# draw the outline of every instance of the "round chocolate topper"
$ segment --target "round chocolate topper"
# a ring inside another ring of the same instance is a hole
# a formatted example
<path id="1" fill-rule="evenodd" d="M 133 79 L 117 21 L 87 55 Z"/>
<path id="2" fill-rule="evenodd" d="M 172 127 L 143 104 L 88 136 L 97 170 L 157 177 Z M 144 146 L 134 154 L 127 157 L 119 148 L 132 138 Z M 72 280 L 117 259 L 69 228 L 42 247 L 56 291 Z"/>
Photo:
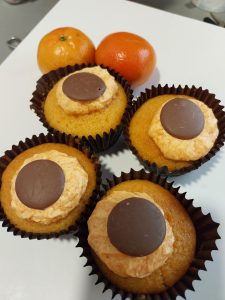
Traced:
<path id="1" fill-rule="evenodd" d="M 194 138 L 199 135 L 202 131 L 204 127 L 204 115 L 200 108 L 196 104 L 191 101 L 187 99 L 179 98 L 175 98 L 164 105 L 161 111 L 160 118 L 161 123 L 166 132 L 174 137 L 179 139 L 186 140 Z"/>
<path id="2" fill-rule="evenodd" d="M 145 256 L 155 251 L 162 243 L 165 237 L 166 231 L 166 223 L 164 217 L 158 207 L 149 201 L 143 198 L 133 197 L 124 200 L 118 203 L 112 210 L 108 218 L 107 229 L 109 238 L 111 242 L 118 250 L 127 255 L 138 257 Z"/>
<path id="3" fill-rule="evenodd" d="M 64 173 L 61 167 L 56 163 L 50 160 L 36 160 L 25 165 L 19 172 L 16 179 L 15 186 L 16 193 L 21 202 L 25 205 L 30 208 L 43 210 L 51 205 L 57 201 L 63 192 L 64 189 L 65 179 Z"/>
<path id="4" fill-rule="evenodd" d="M 69 97 L 72 100 L 92 100 L 96 99 L 101 96 L 104 92 L 106 88 L 104 81 L 101 78 L 94 74 L 86 72 L 82 72 L 71 75 L 67 78 L 63 83 L 62 89 L 65 95 Z"/>

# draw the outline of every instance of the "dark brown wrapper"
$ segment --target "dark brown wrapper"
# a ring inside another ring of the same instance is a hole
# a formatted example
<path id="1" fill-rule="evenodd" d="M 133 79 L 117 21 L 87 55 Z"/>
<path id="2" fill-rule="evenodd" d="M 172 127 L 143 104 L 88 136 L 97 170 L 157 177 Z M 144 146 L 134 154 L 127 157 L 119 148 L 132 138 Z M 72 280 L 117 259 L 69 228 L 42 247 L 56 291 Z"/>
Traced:
<path id="1" fill-rule="evenodd" d="M 95 284 L 102 282 L 104 283 L 103 293 L 107 290 L 112 290 L 112 299 L 117 295 L 121 295 L 121 299 L 142 300 L 174 300 L 179 296 L 185 298 L 185 294 L 186 290 L 194 290 L 193 285 L 193 280 L 201 280 L 198 274 L 200 270 L 206 270 L 205 263 L 208 260 L 213 261 L 211 254 L 213 250 L 217 250 L 216 240 L 221 238 L 220 237 L 217 231 L 219 224 L 213 221 L 210 214 L 204 215 L 200 207 L 193 207 L 193 200 L 187 200 L 185 196 L 186 193 L 179 193 L 180 187 L 173 187 L 173 182 L 168 182 L 166 177 L 163 177 L 153 172 L 148 173 L 143 169 L 139 171 L 132 170 L 128 173 L 121 173 L 120 177 L 114 176 L 112 180 L 108 180 L 108 184 L 104 185 L 103 189 L 96 200 L 91 206 L 90 204 L 80 220 L 79 228 L 76 235 L 79 239 L 77 246 L 82 248 L 82 252 L 81 257 L 86 257 L 87 261 L 85 265 L 93 268 L 89 275 L 95 274 L 98 278 Z M 104 276 L 96 263 L 90 247 L 87 241 L 88 233 L 87 221 L 91 214 L 97 202 L 104 196 L 106 192 L 114 186 L 122 182 L 138 179 L 148 180 L 159 185 L 167 190 L 176 197 L 178 201 L 182 204 L 190 217 L 195 227 L 197 242 L 195 256 L 189 268 L 183 277 L 171 287 L 164 292 L 156 294 L 133 294 L 121 289 L 113 284 Z"/>
<path id="2" fill-rule="evenodd" d="M 4 171 L 12 160 L 18 155 L 26 150 L 41 144 L 50 143 L 59 143 L 68 145 L 77 149 L 84 153 L 93 163 L 95 165 L 97 181 L 96 188 L 90 198 L 90 202 L 94 200 L 98 194 L 100 189 L 101 181 L 101 169 L 100 164 L 97 157 L 93 153 L 87 145 L 82 143 L 80 140 L 75 138 L 70 135 L 62 134 L 61 133 L 53 134 L 48 133 L 46 136 L 42 132 L 39 136 L 33 135 L 31 139 L 27 138 L 23 141 L 20 141 L 18 145 L 13 145 L 11 150 L 7 150 L 4 156 L 0 157 L 0 189 L 1 187 L 1 181 L 2 175 Z M 36 233 L 28 232 L 21 230 L 13 225 L 10 221 L 5 214 L 0 201 L 0 220 L 3 221 L 2 226 L 7 228 L 7 232 L 13 232 L 14 235 L 18 235 L 23 238 L 36 239 L 45 239 L 56 238 L 63 235 L 75 233 L 77 229 L 77 221 L 66 230 L 44 234 L 45 233 Z"/>
<path id="3" fill-rule="evenodd" d="M 30 108 L 34 110 L 39 119 L 48 130 L 49 132 L 54 133 L 59 132 L 50 126 L 47 121 L 44 114 L 43 108 L 43 104 L 49 92 L 58 81 L 65 76 L 71 73 L 82 69 L 86 67 L 91 67 L 98 66 L 95 64 L 83 64 L 79 65 L 77 64 L 73 66 L 68 66 L 54 70 L 42 76 L 37 82 L 36 89 L 33 93 L 33 98 L 32 96 Z M 80 139 L 84 142 L 88 144 L 92 150 L 96 153 L 106 150 L 115 144 L 120 136 L 122 132 L 122 125 L 125 112 L 124 113 L 121 122 L 116 128 L 110 130 L 110 132 L 104 132 L 102 137 L 98 134 L 95 136 L 81 137 Z M 133 93 L 127 80 L 126 80 L 114 70 L 104 66 L 105 65 L 99 65 L 103 68 L 107 69 L 110 74 L 120 83 L 124 90 L 127 96 L 127 107 L 131 106 L 133 95 Z"/>
<path id="4" fill-rule="evenodd" d="M 177 176 L 182 175 L 191 171 L 197 169 L 204 163 L 210 160 L 220 149 L 224 145 L 225 137 L 225 113 L 223 109 L 224 107 L 220 105 L 220 101 L 216 99 L 214 94 L 210 94 L 208 90 L 203 90 L 201 87 L 197 88 L 195 86 L 189 87 L 186 85 L 183 89 L 180 85 L 176 88 L 174 85 L 170 87 L 167 85 L 163 86 L 159 85 L 157 87 L 153 87 L 150 89 L 146 89 L 144 93 L 143 91 L 137 101 L 133 101 L 133 105 L 128 107 L 126 111 L 125 116 L 123 119 L 124 133 L 126 142 L 133 153 L 133 154 L 137 156 L 139 160 L 147 169 L 163 176 Z M 208 107 L 212 109 L 217 120 L 218 120 L 218 124 L 219 134 L 215 142 L 213 147 L 207 155 L 193 162 L 192 166 L 186 167 L 179 170 L 169 171 L 167 166 L 159 167 L 156 163 L 147 161 L 142 159 L 137 150 L 132 144 L 129 135 L 129 125 L 131 120 L 135 113 L 144 103 L 150 99 L 164 94 L 187 95 L 195 98 L 205 103 Z"/>

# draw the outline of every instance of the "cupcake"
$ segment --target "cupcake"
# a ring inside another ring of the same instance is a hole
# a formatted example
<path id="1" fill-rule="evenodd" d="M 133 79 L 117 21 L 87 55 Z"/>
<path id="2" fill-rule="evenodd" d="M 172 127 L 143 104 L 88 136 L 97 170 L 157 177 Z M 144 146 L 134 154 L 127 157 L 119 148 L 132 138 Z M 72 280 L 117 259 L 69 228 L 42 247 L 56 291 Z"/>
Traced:
<path id="1" fill-rule="evenodd" d="M 132 92 L 128 83 L 121 76 L 111 69 L 96 65 L 77 65 L 70 66 L 53 71 L 45 75 L 38 81 L 36 90 L 33 94 L 31 101 L 31 107 L 36 113 L 45 126 L 51 131 L 57 131 L 79 137 L 81 139 L 88 142 L 94 151 L 98 152 L 106 149 L 116 142 L 120 135 L 122 130 L 121 123 L 125 110 L 129 103 L 132 97 Z"/>
<path id="2" fill-rule="evenodd" d="M 214 95 L 205 90 L 193 87 L 177 88 L 167 86 L 163 87 L 159 86 L 141 94 L 136 103 L 128 111 L 125 119 L 126 135 L 126 139 L 132 150 L 146 165 L 150 169 L 161 173 L 165 175 L 179 175 L 197 168 L 204 162 L 210 159 L 219 149 L 223 145 L 225 133 L 225 114 Z"/>
<path id="3" fill-rule="evenodd" d="M 193 279 L 199 279 L 198 274 L 199 269 L 204 269 L 204 264 L 207 259 L 211 260 L 211 250 L 216 249 L 215 240 L 219 237 L 217 231 L 218 224 L 212 221 L 210 215 L 204 216 L 199 208 L 195 208 L 192 204 L 193 200 L 186 200 L 185 195 L 178 192 L 179 188 L 173 188 L 172 183 L 168 183 L 165 179 L 154 173 L 147 173 L 143 170 L 137 172 L 132 170 L 129 174 L 122 173 L 121 177 L 116 177 L 105 187 L 105 191 L 101 194 L 94 209 L 90 208 L 86 213 L 80 225 L 78 233 L 79 241 L 78 246 L 84 249 L 83 254 L 88 260 L 87 264 L 93 267 L 92 273 L 99 275 L 98 282 L 105 282 L 105 290 L 112 289 L 113 295 L 121 294 L 122 298 L 130 297 L 130 299 L 176 299 L 177 295 L 184 296 L 186 289 L 193 289 L 192 285 Z"/>
<path id="4" fill-rule="evenodd" d="M 91 153 L 89 149 L 70 136 L 60 134 L 54 135 L 49 134 L 45 136 L 42 133 L 39 137 L 33 135 L 32 139 L 26 139 L 25 142 L 20 142 L 18 146 L 13 146 L 12 150 L 6 151 L 4 156 L 0 158 L 1 189 L 0 204 L 0 215 L 4 225 L 15 234 L 32 238 L 46 238 L 67 233 L 76 228 L 76 223 L 84 210 L 87 203 L 89 203 L 94 192 L 98 189 L 100 182 L 100 170 L 97 160 Z"/>

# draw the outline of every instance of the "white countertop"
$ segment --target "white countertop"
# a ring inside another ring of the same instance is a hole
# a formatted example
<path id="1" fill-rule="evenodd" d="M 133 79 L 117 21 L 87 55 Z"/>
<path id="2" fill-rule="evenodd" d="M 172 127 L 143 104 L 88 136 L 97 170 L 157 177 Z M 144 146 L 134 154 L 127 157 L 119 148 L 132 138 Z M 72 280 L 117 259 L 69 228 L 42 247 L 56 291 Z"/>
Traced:
<path id="1" fill-rule="evenodd" d="M 0 127 L 0 156 L 7 149 L 20 140 L 42 132 L 46 132 L 34 114 L 29 108 L 29 100 L 35 87 L 35 82 L 40 76 L 36 61 L 37 45 L 42 36 L 53 28 L 64 26 L 72 26 L 81 29 L 97 44 L 108 33 L 118 31 L 128 31 L 136 33 L 144 37 L 154 45 L 157 55 L 157 69 L 151 81 L 138 89 L 136 94 L 146 86 L 159 83 L 190 85 L 194 84 L 208 89 L 224 102 L 225 96 L 224 82 L 225 74 L 225 30 L 221 28 L 122 0 L 81 0 L 61 0 L 25 39 L 22 43 L 5 61 L 0 67 L 1 96 L 0 101 L 1 106 Z M 86 260 L 78 257 L 82 250 L 75 248 L 75 243 L 73 239 L 66 239 L 43 241 L 32 241 L 15 237 L 4 228 L 0 228 L 0 238 L 1 242 L 0 253 L 0 300 L 7 300 L 99 300 L 110 299 L 110 292 L 101 295 L 102 285 L 94 286 L 95 276 L 88 277 L 89 268 L 82 268 Z M 225 275 L 225 187 L 224 183 L 225 149 L 223 148 L 216 157 L 196 171 L 176 179 L 177 184 L 182 184 L 182 190 L 187 191 L 187 197 L 195 199 L 195 206 L 201 205 L 205 213 L 211 212 L 214 220 L 221 223 L 219 230 L 222 239 L 216 243 L 220 251 L 213 251 L 214 262 L 207 262 L 207 272 L 201 271 L 200 275 L 203 281 L 194 281 L 195 292 L 187 291 L 186 295 L 188 300 L 225 300 L 225 287 L 223 283 Z M 122 170 L 127 171 L 132 167 L 139 169 L 139 165 L 132 154 L 128 150 L 111 156 L 105 156 L 102 160 L 110 170 L 118 175 Z"/>

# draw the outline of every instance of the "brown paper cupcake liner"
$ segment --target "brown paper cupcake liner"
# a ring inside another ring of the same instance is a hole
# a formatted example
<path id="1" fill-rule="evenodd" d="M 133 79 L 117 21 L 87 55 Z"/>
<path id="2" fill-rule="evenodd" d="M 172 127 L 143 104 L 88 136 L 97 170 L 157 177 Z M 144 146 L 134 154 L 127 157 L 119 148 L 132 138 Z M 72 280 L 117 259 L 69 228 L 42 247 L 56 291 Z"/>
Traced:
<path id="1" fill-rule="evenodd" d="M 95 274 L 98 278 L 95 284 L 102 282 L 104 283 L 103 293 L 107 290 L 112 290 L 112 298 L 119 294 L 123 300 L 128 298 L 132 300 L 175 300 L 179 295 L 185 299 L 185 292 L 188 290 L 194 290 L 193 283 L 194 280 L 201 280 L 198 274 L 200 270 L 206 270 L 205 263 L 207 260 L 212 261 L 212 250 L 217 250 L 216 240 L 221 238 L 220 237 L 217 231 L 219 224 L 213 221 L 210 214 L 204 215 L 201 208 L 193 206 L 193 200 L 187 200 L 185 196 L 186 193 L 179 193 L 180 187 L 173 187 L 173 182 L 168 182 L 166 178 L 159 175 L 153 172 L 146 173 L 144 169 L 138 171 L 132 170 L 128 173 L 121 173 L 120 177 L 114 176 L 112 180 L 108 180 L 108 184 L 103 186 L 103 190 L 96 199 L 96 201 L 89 205 L 80 222 L 78 231 L 76 234 L 79 239 L 77 246 L 82 248 L 82 252 L 81 257 L 86 257 L 87 261 L 85 266 L 90 266 L 92 269 L 89 275 Z M 171 287 L 162 293 L 152 294 L 138 294 L 130 293 L 121 289 L 109 281 L 103 274 L 96 263 L 89 245 L 87 241 L 88 233 L 87 221 L 91 214 L 97 202 L 104 196 L 106 192 L 114 186 L 122 182 L 138 179 L 148 180 L 159 185 L 173 194 L 183 206 L 191 218 L 196 230 L 197 243 L 195 256 L 189 268 L 183 277 Z"/>
<path id="2" fill-rule="evenodd" d="M 50 143 L 59 143 L 68 145 L 72 147 L 76 148 L 84 153 L 95 165 L 97 181 L 96 189 L 94 190 L 92 195 L 90 198 L 90 202 L 95 198 L 98 193 L 100 189 L 101 179 L 101 171 L 100 164 L 97 157 L 93 154 L 91 150 L 78 139 L 76 139 L 70 135 L 63 134 L 59 133 L 53 135 L 49 133 L 45 136 L 42 132 L 39 136 L 33 135 L 31 139 L 26 138 L 24 142 L 20 141 L 18 145 L 13 145 L 11 150 L 6 151 L 4 156 L 0 157 L 0 189 L 1 187 L 1 181 L 2 175 L 4 171 L 12 160 L 18 155 L 26 150 L 41 144 Z M 23 238 L 36 239 L 44 239 L 55 238 L 63 235 L 68 234 L 74 233 L 77 229 L 77 221 L 66 230 L 63 230 L 59 232 L 45 233 L 34 233 L 21 230 L 12 224 L 5 214 L 0 202 L 0 220 L 3 221 L 2 226 L 7 228 L 7 232 L 13 232 L 14 235 L 18 235 Z"/>
<path id="3" fill-rule="evenodd" d="M 68 66 L 54 70 L 42 76 L 37 82 L 36 89 L 33 93 L 33 98 L 32 96 L 30 108 L 34 110 L 39 119 L 48 130 L 49 132 L 54 133 L 59 132 L 50 126 L 47 121 L 44 114 L 43 108 L 43 104 L 49 92 L 58 81 L 65 76 L 71 73 L 82 69 L 86 67 L 91 67 L 98 66 L 95 64 L 83 64 L 79 65 L 77 64 L 73 66 Z M 124 113 L 121 122 L 116 128 L 110 130 L 110 132 L 104 132 L 102 136 L 98 134 L 95 136 L 81 137 L 82 141 L 87 143 L 95 153 L 107 150 L 109 148 L 116 143 L 122 132 L 122 121 L 125 115 L 125 111 Z M 99 65 L 103 68 L 107 69 L 110 74 L 120 83 L 124 90 L 127 96 L 128 102 L 127 107 L 131 106 L 133 96 L 132 92 L 133 93 L 127 80 L 125 80 L 122 76 L 112 69 L 104 66 L 105 65 Z"/>
<path id="4" fill-rule="evenodd" d="M 153 171 L 164 176 L 176 176 L 184 174 L 199 168 L 202 164 L 210 160 L 220 149 L 224 145 L 225 137 L 225 113 L 223 109 L 224 107 L 220 105 L 220 101 L 216 99 L 214 94 L 210 94 L 208 90 L 203 90 L 201 87 L 197 88 L 195 86 L 189 87 L 186 85 L 183 89 L 180 84 L 177 88 L 174 85 L 170 87 L 167 85 L 163 86 L 159 85 L 157 87 L 153 87 L 150 89 L 146 89 L 144 93 L 143 91 L 137 101 L 134 101 L 132 106 L 127 108 L 123 122 L 125 139 L 133 154 L 137 156 L 139 160 L 148 170 Z M 193 162 L 192 166 L 187 167 L 177 170 L 173 171 L 169 171 L 168 166 L 159 167 L 155 162 L 151 163 L 147 160 L 143 160 L 139 154 L 136 148 L 133 146 L 129 136 L 129 125 L 131 120 L 135 113 L 145 102 L 154 97 L 165 94 L 186 95 L 195 98 L 203 102 L 210 108 L 213 110 L 214 114 L 218 121 L 219 134 L 215 142 L 213 147 L 207 155 Z"/>

